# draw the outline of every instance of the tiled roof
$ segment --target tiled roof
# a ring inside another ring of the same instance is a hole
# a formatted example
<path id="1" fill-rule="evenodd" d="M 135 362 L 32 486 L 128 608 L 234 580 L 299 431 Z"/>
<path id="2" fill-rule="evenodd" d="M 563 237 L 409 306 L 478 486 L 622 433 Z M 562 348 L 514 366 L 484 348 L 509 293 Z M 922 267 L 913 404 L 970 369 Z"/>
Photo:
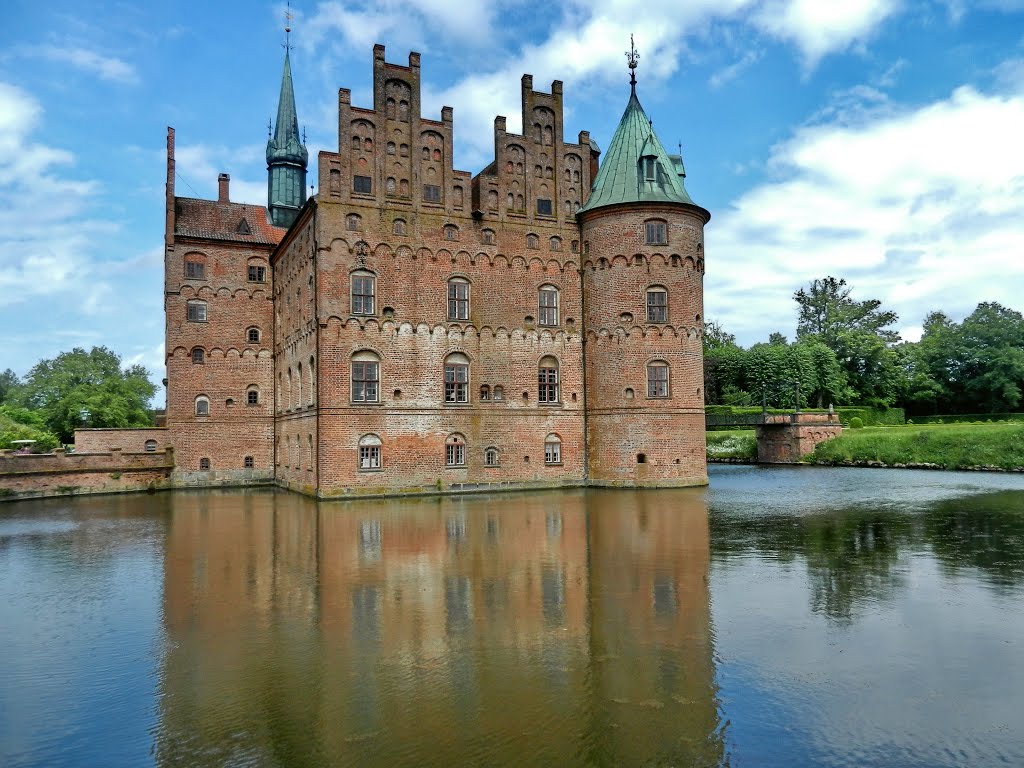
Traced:
<path id="1" fill-rule="evenodd" d="M 237 203 L 223 203 L 215 201 L 176 197 L 175 236 L 222 240 L 269 245 L 278 245 L 287 230 L 270 225 L 267 209 L 263 206 Z M 240 226 L 244 218 L 246 227 Z M 243 234 L 247 227 L 249 234 Z"/>
<path id="2" fill-rule="evenodd" d="M 684 171 L 681 158 L 677 155 L 668 155 L 654 131 L 651 122 L 633 92 L 598 171 L 588 201 L 581 211 L 587 211 L 615 204 L 635 202 L 672 202 L 694 205 L 683 184 Z M 640 159 L 645 156 L 653 156 L 659 168 L 656 180 L 645 180 L 640 170 Z"/>

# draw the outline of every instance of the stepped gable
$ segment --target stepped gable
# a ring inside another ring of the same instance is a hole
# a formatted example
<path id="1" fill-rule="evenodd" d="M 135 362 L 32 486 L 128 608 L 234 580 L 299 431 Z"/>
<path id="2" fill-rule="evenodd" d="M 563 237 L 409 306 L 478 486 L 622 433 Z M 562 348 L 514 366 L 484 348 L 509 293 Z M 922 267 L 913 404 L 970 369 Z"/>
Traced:
<path id="1" fill-rule="evenodd" d="M 276 246 L 285 235 L 286 229 L 275 227 L 269 222 L 267 209 L 263 206 L 237 203 L 231 203 L 180 197 L 175 199 L 176 210 L 174 236 Z M 245 227 L 239 227 L 243 218 L 249 231 L 245 233 Z"/>

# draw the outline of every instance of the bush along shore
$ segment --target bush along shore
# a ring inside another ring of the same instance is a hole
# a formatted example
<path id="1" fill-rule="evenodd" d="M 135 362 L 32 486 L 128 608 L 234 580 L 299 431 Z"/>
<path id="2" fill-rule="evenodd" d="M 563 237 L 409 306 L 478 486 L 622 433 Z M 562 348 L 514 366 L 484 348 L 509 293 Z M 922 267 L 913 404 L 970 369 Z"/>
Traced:
<path id="1" fill-rule="evenodd" d="M 814 452 L 804 457 L 803 463 L 837 466 L 846 466 L 1024 472 L 1024 423 L 979 423 L 963 424 L 909 425 L 902 427 L 880 427 L 844 430 L 842 436 L 818 445 Z M 710 463 L 757 463 L 756 437 L 753 430 L 711 431 L 707 435 L 707 458 Z"/>

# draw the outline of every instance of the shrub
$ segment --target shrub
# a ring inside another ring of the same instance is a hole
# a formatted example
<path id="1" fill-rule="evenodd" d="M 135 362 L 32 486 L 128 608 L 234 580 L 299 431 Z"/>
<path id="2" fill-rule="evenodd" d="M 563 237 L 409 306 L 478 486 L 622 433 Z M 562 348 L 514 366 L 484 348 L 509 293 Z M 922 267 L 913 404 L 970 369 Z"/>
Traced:
<path id="1" fill-rule="evenodd" d="M 859 417 L 852 417 L 850 420 L 849 425 L 851 429 L 863 429 L 864 425 L 863 420 Z"/>

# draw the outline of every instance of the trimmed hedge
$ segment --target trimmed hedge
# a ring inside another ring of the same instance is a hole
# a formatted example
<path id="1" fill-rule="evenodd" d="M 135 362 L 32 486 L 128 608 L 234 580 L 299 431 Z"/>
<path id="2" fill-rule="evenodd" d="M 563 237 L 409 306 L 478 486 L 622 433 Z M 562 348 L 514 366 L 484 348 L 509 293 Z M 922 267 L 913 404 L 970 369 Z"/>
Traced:
<path id="1" fill-rule="evenodd" d="M 893 425 L 901 425 L 905 423 L 905 414 L 903 409 L 899 408 L 877 409 L 853 406 L 837 406 L 834 410 L 843 425 L 849 425 L 852 418 L 860 418 L 864 426 Z M 706 415 L 721 416 L 736 416 L 761 414 L 762 408 L 755 406 L 708 405 L 704 408 Z M 791 413 L 790 409 L 768 408 L 768 413 L 778 414 Z M 802 409 L 805 413 L 827 413 L 826 409 Z"/>
<path id="2" fill-rule="evenodd" d="M 911 419 L 914 424 L 965 424 L 981 422 L 1019 422 L 1024 421 L 1024 413 L 986 413 L 984 414 L 956 414 L 925 416 L 915 416 Z"/>

